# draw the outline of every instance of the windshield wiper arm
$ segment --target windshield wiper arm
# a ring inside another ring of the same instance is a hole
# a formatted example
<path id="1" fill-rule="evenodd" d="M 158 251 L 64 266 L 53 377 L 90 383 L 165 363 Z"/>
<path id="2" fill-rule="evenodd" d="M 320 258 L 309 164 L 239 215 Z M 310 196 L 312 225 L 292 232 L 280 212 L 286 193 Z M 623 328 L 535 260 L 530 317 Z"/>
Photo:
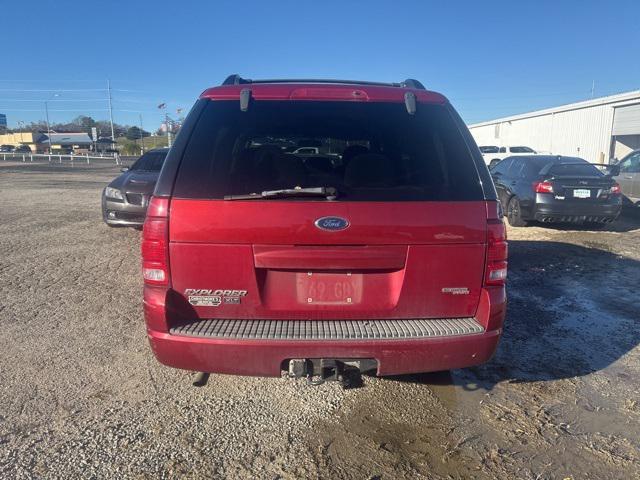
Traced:
<path id="1" fill-rule="evenodd" d="M 260 193 L 255 193 L 235 195 L 228 195 L 224 196 L 224 200 L 251 200 L 275 198 L 294 197 L 324 197 L 328 199 L 335 199 L 337 195 L 337 190 L 333 187 L 306 187 L 308 188 L 295 187 L 295 188 L 264 191 Z"/>

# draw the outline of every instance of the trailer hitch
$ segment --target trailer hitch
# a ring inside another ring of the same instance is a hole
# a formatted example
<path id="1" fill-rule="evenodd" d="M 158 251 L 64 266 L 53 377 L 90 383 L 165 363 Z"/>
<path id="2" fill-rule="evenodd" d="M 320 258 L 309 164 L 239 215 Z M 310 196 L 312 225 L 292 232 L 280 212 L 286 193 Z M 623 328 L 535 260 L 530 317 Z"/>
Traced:
<path id="1" fill-rule="evenodd" d="M 289 376 L 293 378 L 306 378 L 307 385 L 320 385 L 328 381 L 338 381 L 345 389 L 352 388 L 356 388 L 362 386 L 361 370 L 359 367 L 359 362 L 355 362 L 355 365 L 348 364 L 339 359 L 292 359 L 289 363 Z"/>

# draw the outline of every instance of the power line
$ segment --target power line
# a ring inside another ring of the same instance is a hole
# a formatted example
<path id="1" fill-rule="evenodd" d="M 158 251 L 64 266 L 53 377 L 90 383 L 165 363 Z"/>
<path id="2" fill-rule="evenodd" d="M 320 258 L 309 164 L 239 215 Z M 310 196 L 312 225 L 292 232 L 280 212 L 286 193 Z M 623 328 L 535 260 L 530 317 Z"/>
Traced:
<path id="1" fill-rule="evenodd" d="M 17 92 L 77 92 L 84 91 L 82 92 L 91 91 L 99 91 L 104 92 L 108 89 L 14 89 L 0 88 L 0 91 Z"/>
<path id="2" fill-rule="evenodd" d="M 48 102 L 66 102 L 70 103 L 77 102 L 96 102 L 107 101 L 107 98 L 101 98 L 97 99 L 58 99 L 60 100 L 53 99 Z M 0 102 L 37 102 L 41 103 L 45 101 L 41 99 L 0 99 Z"/>

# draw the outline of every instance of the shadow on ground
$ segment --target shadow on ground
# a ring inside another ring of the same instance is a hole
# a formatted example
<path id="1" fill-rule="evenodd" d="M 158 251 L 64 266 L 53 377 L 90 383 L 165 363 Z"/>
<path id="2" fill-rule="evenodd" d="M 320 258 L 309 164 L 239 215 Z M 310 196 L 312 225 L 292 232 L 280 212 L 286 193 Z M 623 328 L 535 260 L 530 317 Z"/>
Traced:
<path id="1" fill-rule="evenodd" d="M 600 249 L 559 242 L 510 240 L 510 255 L 508 293 L 509 305 L 502 339 L 495 357 L 487 364 L 460 371 L 461 375 L 455 375 L 455 383 L 467 389 L 491 389 L 499 382 L 537 382 L 584 376 L 607 367 L 640 344 L 640 331 L 637 327 L 639 312 L 636 287 L 637 280 L 640 276 L 640 262 Z M 454 381 L 450 372 L 395 376 L 398 381 L 435 385 L 447 385 Z"/>

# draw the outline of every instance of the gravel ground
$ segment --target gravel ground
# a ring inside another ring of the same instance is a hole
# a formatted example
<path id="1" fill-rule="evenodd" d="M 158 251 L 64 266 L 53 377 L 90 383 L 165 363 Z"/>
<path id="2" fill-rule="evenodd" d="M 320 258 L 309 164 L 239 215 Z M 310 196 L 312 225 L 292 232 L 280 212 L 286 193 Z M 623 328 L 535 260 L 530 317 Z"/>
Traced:
<path id="1" fill-rule="evenodd" d="M 605 232 L 534 227 L 510 230 L 510 305 L 504 337 L 495 358 L 485 366 L 453 372 L 378 379 L 367 376 L 364 388 L 345 390 L 332 383 L 311 387 L 299 380 L 212 376 L 207 387 L 191 387 L 192 374 L 159 366 L 148 347 L 143 326 L 138 255 L 140 231 L 108 228 L 100 220 L 100 189 L 119 171 L 114 167 L 0 163 L 0 478 L 400 478 L 640 478 L 640 338 L 637 281 L 640 276 L 640 219 L 625 216 Z"/>

